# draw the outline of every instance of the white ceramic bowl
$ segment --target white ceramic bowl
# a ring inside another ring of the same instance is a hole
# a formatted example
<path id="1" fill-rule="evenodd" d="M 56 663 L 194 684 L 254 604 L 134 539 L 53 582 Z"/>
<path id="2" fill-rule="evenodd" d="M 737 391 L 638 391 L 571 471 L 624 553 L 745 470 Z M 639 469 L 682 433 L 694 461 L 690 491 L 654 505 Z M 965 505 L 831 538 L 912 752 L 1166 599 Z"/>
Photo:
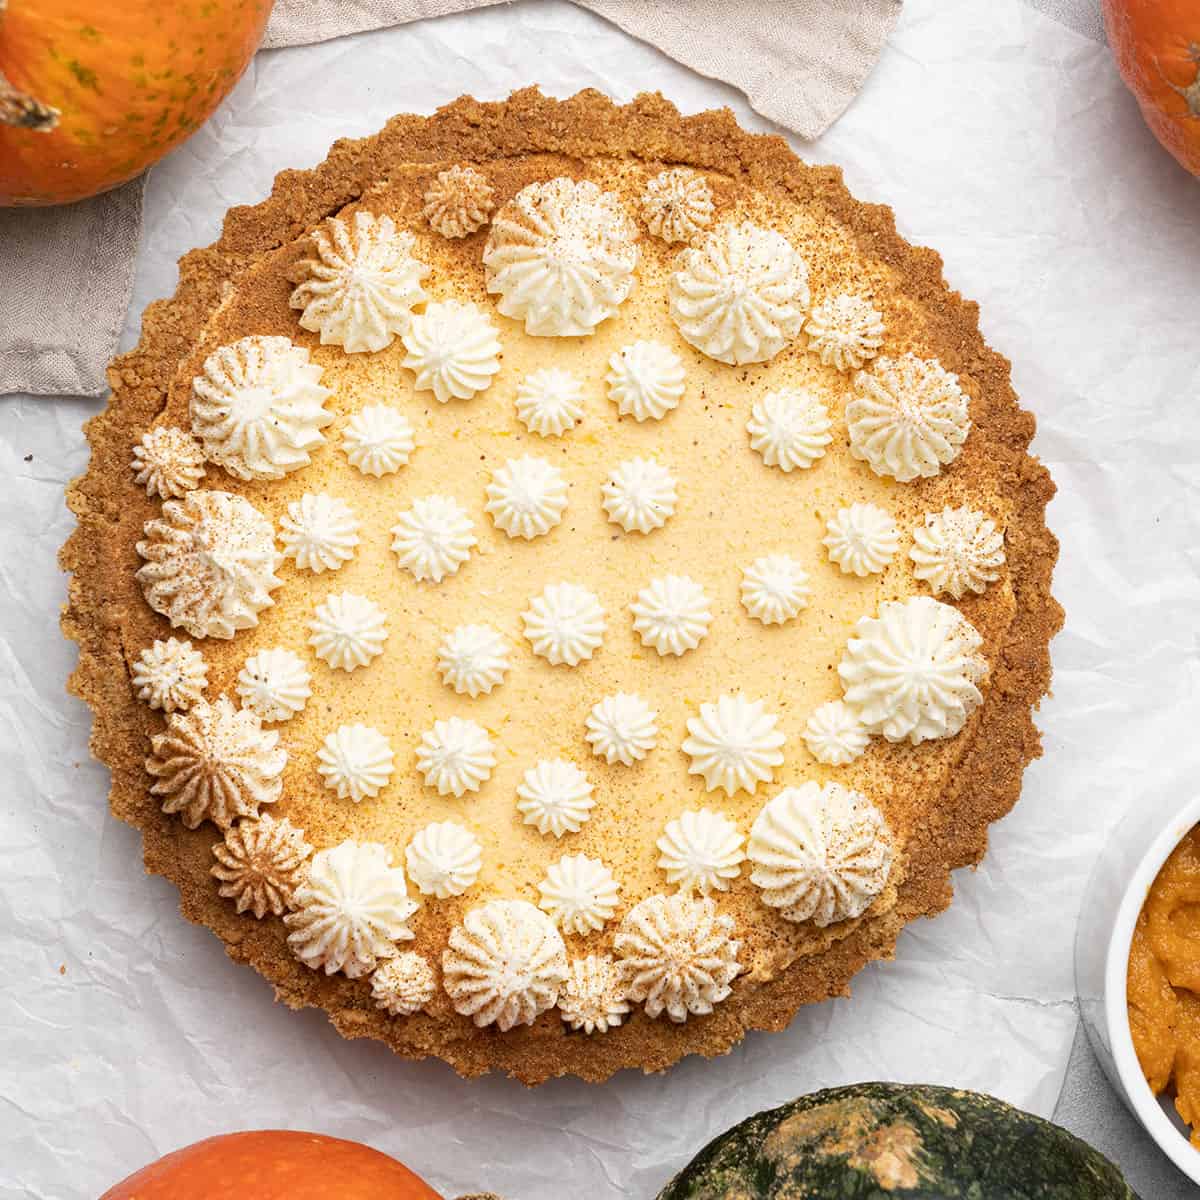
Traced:
<path id="1" fill-rule="evenodd" d="M 1135 1054 L 1127 1016 L 1127 968 L 1134 926 L 1150 887 L 1167 857 L 1190 829 L 1200 823 L 1200 797 L 1179 806 L 1177 795 L 1154 803 L 1137 800 L 1138 810 L 1125 819 L 1111 836 L 1086 889 L 1076 937 L 1075 974 L 1081 1016 L 1094 1049 L 1110 1082 L 1153 1139 L 1188 1178 L 1200 1185 L 1200 1151 L 1189 1144 L 1187 1127 L 1177 1118 L 1172 1101 L 1155 1097 L 1142 1073 Z"/>

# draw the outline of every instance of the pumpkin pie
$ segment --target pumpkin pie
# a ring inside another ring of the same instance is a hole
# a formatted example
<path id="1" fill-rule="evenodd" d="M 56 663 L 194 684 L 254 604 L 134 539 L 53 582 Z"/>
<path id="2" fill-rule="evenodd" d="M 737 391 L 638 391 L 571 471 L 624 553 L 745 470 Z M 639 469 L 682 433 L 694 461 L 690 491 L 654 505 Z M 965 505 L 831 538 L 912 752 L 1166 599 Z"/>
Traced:
<path id="1" fill-rule="evenodd" d="M 68 495 L 80 524 L 62 554 L 72 578 L 64 628 L 81 649 L 71 688 L 94 709 L 93 753 L 112 770 L 111 810 L 142 831 L 146 868 L 176 883 L 185 917 L 208 926 L 291 1007 L 320 1006 L 345 1037 L 372 1036 L 406 1057 L 438 1056 L 468 1076 L 499 1068 L 531 1084 L 566 1073 L 599 1082 L 621 1067 L 661 1070 L 685 1055 L 724 1053 L 750 1029 L 781 1029 L 801 1005 L 843 994 L 863 964 L 892 956 L 900 929 L 950 902 L 950 871 L 981 859 L 989 823 L 1009 811 L 1040 742 L 1030 716 L 1050 683 L 1048 644 L 1062 616 L 1048 589 L 1058 546 L 1043 522 L 1053 483 L 1027 449 L 1035 424 L 1011 390 L 1008 363 L 982 342 L 975 307 L 945 286 L 937 254 L 902 241 L 888 209 L 854 201 L 834 168 L 805 166 L 780 138 L 745 134 L 725 110 L 685 118 L 655 94 L 620 108 L 593 91 L 558 102 L 531 89 L 490 105 L 465 97 L 429 117 L 397 116 L 375 137 L 338 143 L 317 169 L 282 173 L 266 201 L 229 212 L 220 241 L 183 257 L 176 295 L 147 308 L 138 346 L 112 363 L 110 404 L 88 425 L 92 464 Z"/>

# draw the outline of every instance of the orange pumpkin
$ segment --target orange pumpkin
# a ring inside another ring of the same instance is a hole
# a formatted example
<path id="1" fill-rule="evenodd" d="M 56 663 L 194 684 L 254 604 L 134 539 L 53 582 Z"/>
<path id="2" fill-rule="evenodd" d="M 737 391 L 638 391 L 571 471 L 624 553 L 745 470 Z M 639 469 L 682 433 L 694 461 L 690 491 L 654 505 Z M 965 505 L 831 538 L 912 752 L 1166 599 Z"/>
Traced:
<path id="1" fill-rule="evenodd" d="M 139 1171 L 105 1193 L 100 1200 L 442 1200 L 436 1193 L 398 1161 L 361 1144 L 322 1135 L 293 1131 L 269 1130 L 237 1133 L 210 1138 L 174 1152 Z"/>
<path id="2" fill-rule="evenodd" d="M 1122 77 L 1139 102 L 1144 119 L 1158 139 L 1187 170 L 1200 176 L 1200 0 L 1103 0 L 1106 30 Z"/>
<path id="3" fill-rule="evenodd" d="M 239 78 L 261 39 L 273 0 L 0 0 L 0 206 L 60 204 L 92 196 L 132 178 L 184 140 L 204 121 Z"/>

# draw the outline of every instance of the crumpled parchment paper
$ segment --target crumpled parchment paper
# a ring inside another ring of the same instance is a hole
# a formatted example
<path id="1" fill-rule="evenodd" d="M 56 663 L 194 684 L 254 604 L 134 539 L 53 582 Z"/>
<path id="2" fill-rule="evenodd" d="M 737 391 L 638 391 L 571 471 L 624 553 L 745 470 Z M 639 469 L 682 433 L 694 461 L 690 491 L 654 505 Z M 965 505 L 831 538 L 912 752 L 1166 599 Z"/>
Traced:
<path id="1" fill-rule="evenodd" d="M 1064 544 L 1055 586 L 1069 620 L 1055 647 L 1056 696 L 1043 707 L 1046 756 L 1028 772 L 1022 802 L 993 832 L 991 853 L 977 873 L 960 873 L 953 909 L 903 935 L 897 960 L 860 975 L 853 997 L 804 1010 L 785 1034 L 753 1036 L 724 1060 L 686 1062 L 659 1078 L 626 1074 L 599 1088 L 561 1080 L 532 1092 L 500 1077 L 464 1082 L 441 1064 L 396 1061 L 374 1043 L 344 1043 L 317 1013 L 294 1014 L 274 1004 L 264 981 L 226 959 L 215 937 L 182 921 L 171 886 L 141 874 L 139 838 L 106 813 L 106 775 L 87 755 L 88 712 L 62 690 L 76 653 L 57 633 L 57 609 L 66 592 L 54 555 L 72 526 L 62 489 L 87 461 L 80 425 L 96 403 L 12 398 L 0 406 L 0 865 L 0 1198 L 89 1199 L 135 1167 L 187 1141 L 241 1127 L 292 1126 L 365 1140 L 403 1159 L 449 1195 L 489 1187 L 515 1200 L 648 1197 L 710 1137 L 750 1112 L 821 1086 L 871 1078 L 948 1083 L 987 1090 L 1046 1115 L 1053 1108 L 1075 1028 L 1070 947 L 1080 893 L 1107 829 L 1150 788 L 1188 792 L 1200 771 L 1196 615 L 1200 608 L 1200 353 L 1200 209 L 1196 187 L 1148 137 L 1103 48 L 1011 0 L 909 0 L 892 45 L 850 113 L 804 157 L 840 162 L 858 196 L 894 205 L 903 234 L 942 251 L 950 281 L 981 304 L 987 338 L 1013 359 L 1016 388 L 1041 422 L 1036 445 L 1060 486 L 1050 517 Z M 688 112 L 728 103 L 749 129 L 765 128 L 734 91 L 695 76 L 587 12 L 559 2 L 508 6 L 259 57 L 228 103 L 149 179 L 146 231 L 125 345 L 133 343 L 142 306 L 174 289 L 176 257 L 215 238 L 225 209 L 262 198 L 279 168 L 316 164 L 336 137 L 369 133 L 395 111 L 426 111 L 464 91 L 492 99 L 533 80 L 559 96 L 591 84 L 621 99 L 657 87 Z"/>

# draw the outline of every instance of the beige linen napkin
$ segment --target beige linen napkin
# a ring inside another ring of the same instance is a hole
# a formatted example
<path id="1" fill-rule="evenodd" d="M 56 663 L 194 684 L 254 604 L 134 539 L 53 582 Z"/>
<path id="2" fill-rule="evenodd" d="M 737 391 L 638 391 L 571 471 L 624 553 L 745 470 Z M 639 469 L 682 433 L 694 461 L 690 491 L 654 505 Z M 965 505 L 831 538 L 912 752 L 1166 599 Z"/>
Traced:
<path id="1" fill-rule="evenodd" d="M 104 369 L 116 346 L 131 292 L 141 219 L 142 183 L 139 179 L 107 195 L 70 206 L 51 209 L 0 209 L 0 393 L 98 395 L 105 390 Z M 809 138 L 817 136 L 843 112 L 873 66 L 900 11 L 900 0 L 699 0 L 574 0 L 697 72 L 736 85 L 759 113 Z M 498 0 L 277 0 L 263 45 L 269 47 L 296 45 L 502 2 Z"/>
<path id="2" fill-rule="evenodd" d="M 754 110 L 808 139 L 816 138 L 841 115 L 870 73 L 901 9 L 901 0 L 573 0 L 699 73 L 732 84 L 744 93 Z M 263 44 L 268 47 L 306 44 L 346 34 L 499 3 L 505 0 L 354 0 L 277 0 Z"/>
<path id="3" fill-rule="evenodd" d="M 132 288 L 136 255 L 141 228 L 144 176 L 89 201 L 46 209 L 0 209 L 0 395 L 10 393 L 98 395 L 106 389 L 104 370 L 119 340 Z"/>

